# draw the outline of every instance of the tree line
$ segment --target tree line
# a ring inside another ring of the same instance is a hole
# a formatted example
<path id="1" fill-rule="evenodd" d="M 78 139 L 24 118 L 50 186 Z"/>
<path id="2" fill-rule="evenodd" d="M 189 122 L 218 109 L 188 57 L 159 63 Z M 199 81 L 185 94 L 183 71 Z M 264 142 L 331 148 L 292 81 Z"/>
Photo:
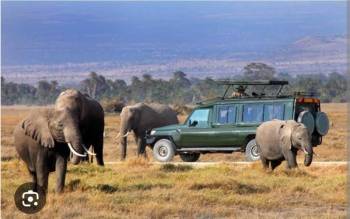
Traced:
<path id="1" fill-rule="evenodd" d="M 141 77 L 132 76 L 131 83 L 127 84 L 124 80 L 117 79 L 115 80 L 107 79 L 102 75 L 100 75 L 95 72 L 91 72 L 88 78 L 84 79 L 77 85 L 77 89 L 100 101 L 118 100 L 125 103 L 138 102 L 155 102 L 171 104 L 192 104 L 205 99 L 222 96 L 225 90 L 225 86 L 219 86 L 214 79 L 208 77 L 203 79 L 195 78 L 188 78 L 184 72 L 177 71 L 173 73 L 171 78 L 167 80 L 153 78 L 151 75 L 145 74 Z M 347 78 L 343 75 L 337 72 L 333 72 L 327 75 L 321 74 L 304 74 L 296 76 L 292 76 L 287 73 L 277 73 L 273 67 L 263 63 L 251 63 L 244 67 L 242 74 L 231 78 L 237 80 L 289 80 L 289 85 L 285 87 L 283 92 L 290 94 L 294 92 L 300 91 L 312 93 L 319 97 L 322 102 L 346 102 Z M 50 81 L 42 80 L 38 82 L 36 86 L 22 83 L 7 82 L 5 78 L 1 76 L 1 101 L 3 105 L 26 104 L 44 105 L 53 103 L 61 91 L 68 89 L 56 81 Z M 269 92 L 268 89 L 263 92 Z"/>

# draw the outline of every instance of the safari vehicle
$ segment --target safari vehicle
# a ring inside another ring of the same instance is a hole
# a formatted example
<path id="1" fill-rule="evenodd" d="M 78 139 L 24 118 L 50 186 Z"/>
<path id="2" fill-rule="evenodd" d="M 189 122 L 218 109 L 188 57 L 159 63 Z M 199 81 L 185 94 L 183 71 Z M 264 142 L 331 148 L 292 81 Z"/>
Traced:
<path id="1" fill-rule="evenodd" d="M 181 159 L 186 162 L 194 162 L 198 160 L 201 154 L 210 153 L 222 153 L 245 152 L 246 160 L 251 161 L 259 159 L 259 150 L 255 142 L 256 129 L 262 122 L 275 119 L 286 120 L 294 120 L 305 124 L 312 138 L 312 143 L 314 147 L 322 143 L 322 136 L 327 134 L 329 127 L 329 123 L 327 115 L 323 112 L 321 112 L 320 101 L 311 94 L 301 93 L 295 93 L 292 95 L 280 95 L 284 85 L 288 85 L 288 81 L 254 81 L 250 82 L 242 81 L 219 81 L 218 84 L 227 86 L 225 93 L 222 97 L 202 102 L 196 107 L 183 124 L 179 124 L 156 128 L 147 132 L 146 139 L 146 143 L 153 148 L 153 155 L 155 159 L 161 162 L 168 162 L 176 155 L 180 155 Z M 259 86 L 263 86 L 262 92 L 258 94 L 254 92 L 250 94 L 245 93 L 248 86 Z M 263 92 L 266 87 L 270 88 L 278 86 L 272 95 L 265 95 Z M 232 88 L 235 90 L 232 96 L 227 97 L 227 92 Z"/>

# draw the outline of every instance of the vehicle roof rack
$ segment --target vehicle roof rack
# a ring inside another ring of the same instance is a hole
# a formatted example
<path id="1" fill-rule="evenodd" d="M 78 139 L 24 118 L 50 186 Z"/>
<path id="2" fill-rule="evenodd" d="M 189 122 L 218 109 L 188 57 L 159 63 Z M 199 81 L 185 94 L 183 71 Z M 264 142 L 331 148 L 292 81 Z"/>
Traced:
<path id="1" fill-rule="evenodd" d="M 294 96 L 304 96 L 315 97 L 320 95 L 320 94 L 315 92 L 311 92 L 297 91 L 298 92 L 294 92 L 293 95 Z"/>
<path id="2" fill-rule="evenodd" d="M 280 86 L 275 95 L 275 96 L 279 96 L 280 93 L 283 88 L 284 85 L 288 85 L 289 83 L 288 81 L 272 80 L 261 80 L 247 81 L 227 80 L 219 80 L 218 79 L 217 84 L 222 85 L 227 85 L 227 87 L 221 99 L 225 99 L 225 97 L 229 89 L 234 86 L 237 85 L 235 89 L 238 97 L 247 96 L 248 96 L 245 92 L 245 91 L 249 85 L 261 85 L 265 86 L 274 85 L 278 85 Z"/>
<path id="3" fill-rule="evenodd" d="M 248 81 L 230 80 L 219 80 L 216 82 L 220 85 L 288 85 L 289 83 L 288 81 L 270 80 L 260 80 Z"/>

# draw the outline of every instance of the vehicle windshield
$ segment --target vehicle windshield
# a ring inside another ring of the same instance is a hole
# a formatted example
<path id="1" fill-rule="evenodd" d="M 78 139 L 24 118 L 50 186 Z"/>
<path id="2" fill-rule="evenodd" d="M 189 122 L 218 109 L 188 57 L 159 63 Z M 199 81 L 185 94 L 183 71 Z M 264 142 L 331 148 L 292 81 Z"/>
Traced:
<path id="1" fill-rule="evenodd" d="M 198 127 L 207 127 L 208 125 L 209 109 L 198 109 L 194 111 L 193 112 L 189 118 L 188 117 L 187 123 L 189 126 Z M 198 124 L 195 124 L 196 123 Z"/>

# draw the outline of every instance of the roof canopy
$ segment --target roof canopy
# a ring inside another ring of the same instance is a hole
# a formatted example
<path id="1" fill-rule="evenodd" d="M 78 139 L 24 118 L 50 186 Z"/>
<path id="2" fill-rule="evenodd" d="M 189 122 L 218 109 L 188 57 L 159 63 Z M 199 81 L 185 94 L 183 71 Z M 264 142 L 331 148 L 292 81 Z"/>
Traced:
<path id="1" fill-rule="evenodd" d="M 218 80 L 217 83 L 221 85 L 287 85 L 288 83 L 288 81 L 269 80 L 263 80 L 247 81 L 229 80 Z"/>

